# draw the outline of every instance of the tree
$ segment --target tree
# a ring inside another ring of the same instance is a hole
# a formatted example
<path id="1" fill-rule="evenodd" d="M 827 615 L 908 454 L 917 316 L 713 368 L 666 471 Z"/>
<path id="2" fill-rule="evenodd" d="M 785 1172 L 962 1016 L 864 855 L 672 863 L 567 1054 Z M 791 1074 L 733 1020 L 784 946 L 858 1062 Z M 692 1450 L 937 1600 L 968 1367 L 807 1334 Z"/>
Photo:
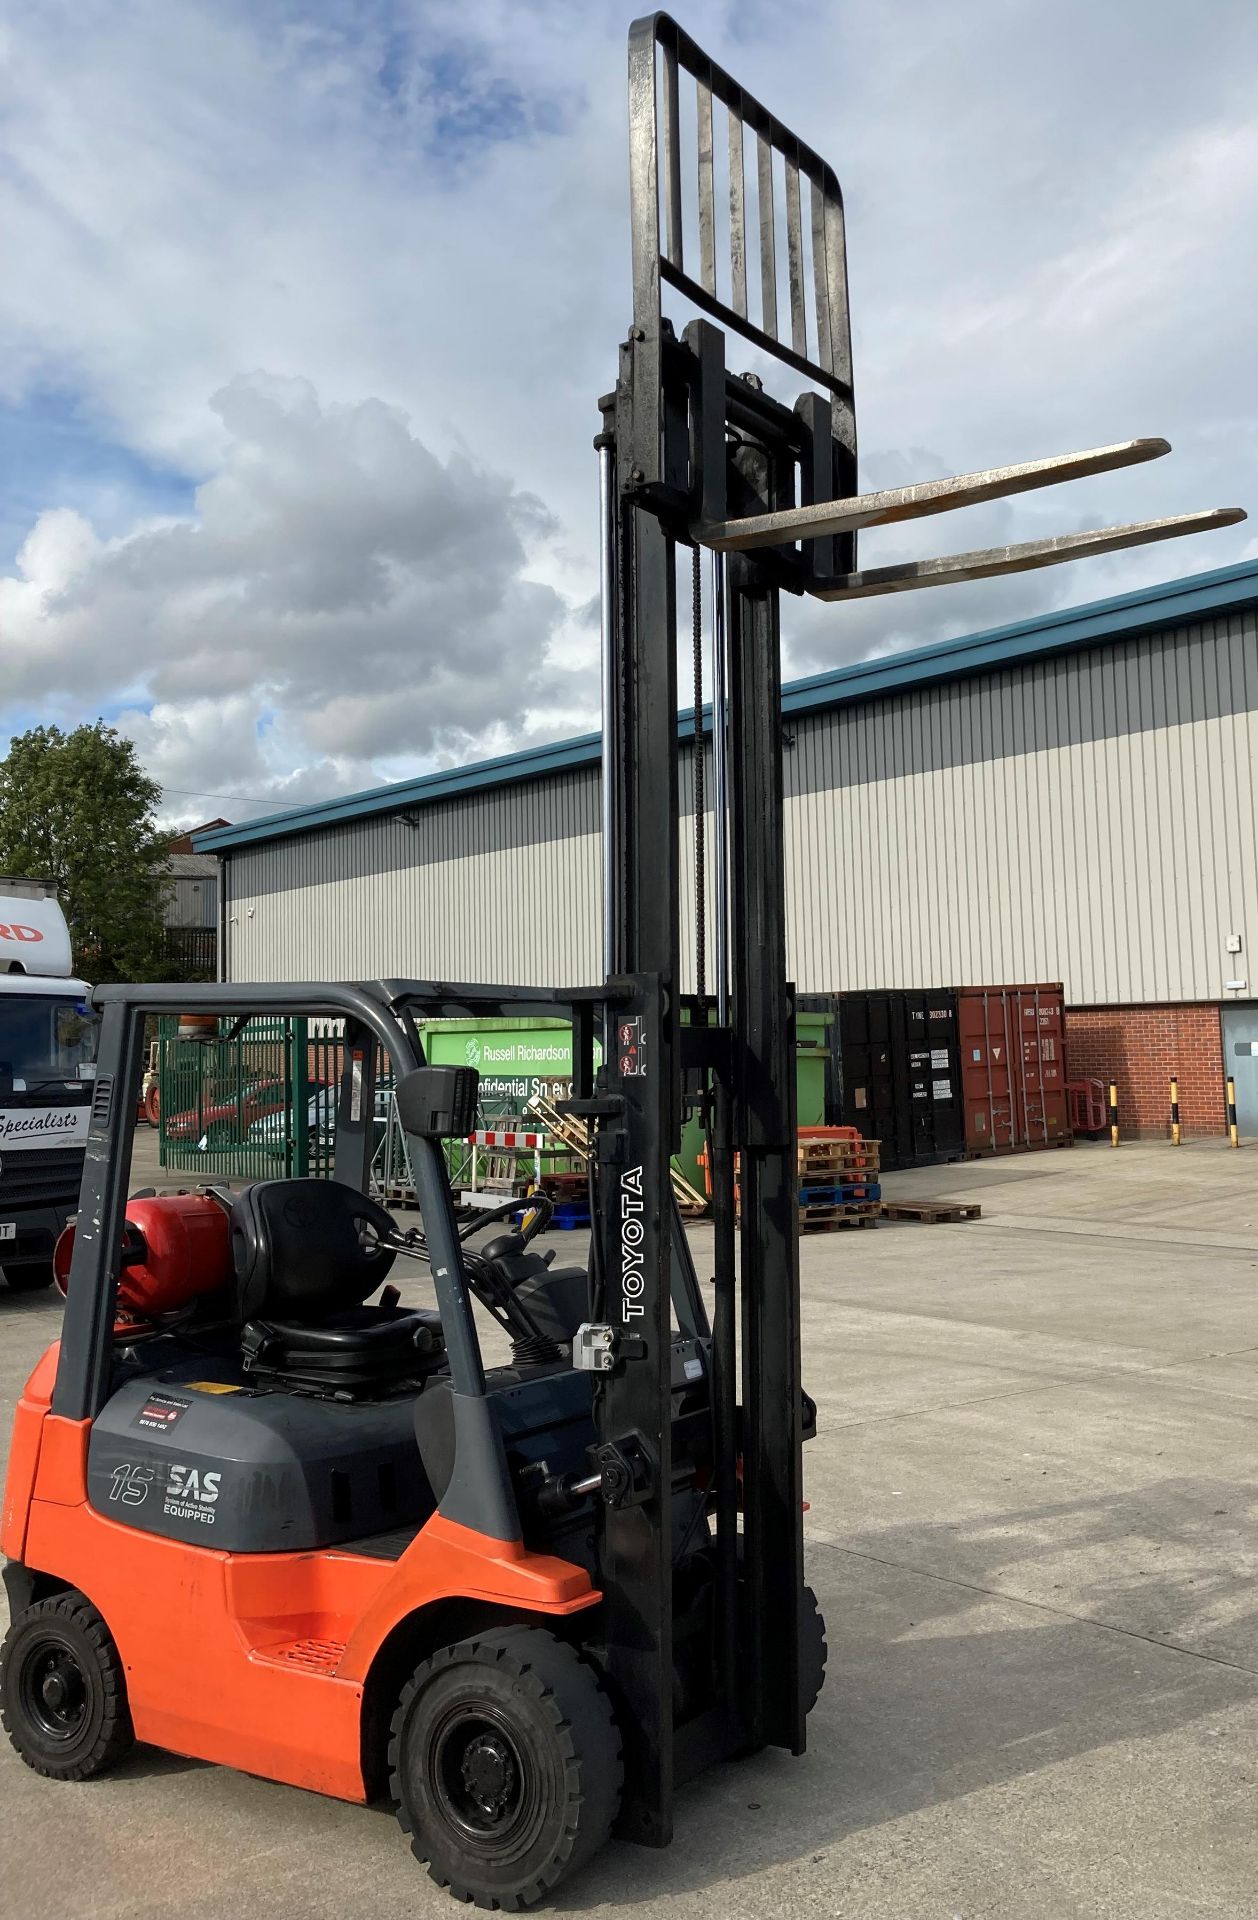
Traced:
<path id="1" fill-rule="evenodd" d="M 12 739 L 7 759 L 0 763 L 0 874 L 55 880 L 70 929 L 76 968 L 90 981 L 152 978 L 160 971 L 167 850 L 155 827 L 154 810 L 162 790 L 141 768 L 133 743 L 100 720 L 65 733 L 56 726 L 38 727 Z"/>

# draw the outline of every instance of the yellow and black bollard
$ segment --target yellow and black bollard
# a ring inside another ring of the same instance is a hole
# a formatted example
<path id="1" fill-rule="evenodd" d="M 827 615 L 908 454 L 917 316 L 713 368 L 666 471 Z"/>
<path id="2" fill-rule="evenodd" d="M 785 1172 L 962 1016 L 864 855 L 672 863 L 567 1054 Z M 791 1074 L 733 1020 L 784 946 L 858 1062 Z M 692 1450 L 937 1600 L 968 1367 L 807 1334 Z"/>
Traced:
<path id="1" fill-rule="evenodd" d="M 1171 1143 L 1175 1146 L 1181 1145 L 1181 1132 L 1179 1102 L 1179 1086 L 1177 1076 L 1172 1076 L 1170 1084 Z"/>
<path id="2" fill-rule="evenodd" d="M 1234 1077 L 1228 1075 L 1226 1082 L 1227 1117 L 1230 1146 L 1237 1149 L 1240 1145 L 1238 1129 L 1236 1103 L 1236 1087 Z"/>
<path id="3" fill-rule="evenodd" d="M 1112 1147 L 1119 1147 L 1118 1091 L 1116 1083 L 1111 1083 L 1109 1089 L 1109 1115 L 1111 1142 Z"/>

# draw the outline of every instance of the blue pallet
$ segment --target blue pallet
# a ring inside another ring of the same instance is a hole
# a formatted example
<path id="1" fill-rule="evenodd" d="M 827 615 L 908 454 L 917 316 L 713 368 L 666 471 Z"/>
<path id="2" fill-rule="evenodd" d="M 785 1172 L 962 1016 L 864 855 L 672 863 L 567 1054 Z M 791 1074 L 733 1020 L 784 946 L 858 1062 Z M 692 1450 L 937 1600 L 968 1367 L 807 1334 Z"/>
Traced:
<path id="1" fill-rule="evenodd" d="M 547 1229 L 572 1230 L 591 1226 L 591 1217 L 588 1207 L 566 1207 L 557 1209 Z"/>
<path id="2" fill-rule="evenodd" d="M 841 1185 L 809 1185 L 800 1189 L 799 1204 L 805 1206 L 848 1204 L 858 1204 L 865 1201 L 873 1202 L 881 1197 L 880 1183 L 858 1182 Z"/>
<path id="3" fill-rule="evenodd" d="M 553 1216 L 546 1230 L 574 1230 L 591 1225 L 591 1218 L 588 1205 L 584 1203 L 558 1203 L 555 1208 Z M 512 1217 L 517 1224 L 523 1220 L 526 1210 L 522 1209 Z"/>

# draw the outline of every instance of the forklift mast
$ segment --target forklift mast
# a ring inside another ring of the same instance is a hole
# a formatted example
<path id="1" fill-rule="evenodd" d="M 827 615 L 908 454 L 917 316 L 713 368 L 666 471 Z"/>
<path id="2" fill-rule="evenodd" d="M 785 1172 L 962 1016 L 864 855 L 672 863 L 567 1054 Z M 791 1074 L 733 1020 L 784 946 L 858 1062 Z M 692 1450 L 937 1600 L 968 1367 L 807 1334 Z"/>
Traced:
<path id="1" fill-rule="evenodd" d="M 797 1623 L 803 1591 L 800 1343 L 793 1021 L 786 943 L 779 602 L 782 590 L 833 602 L 1016 571 L 1232 523 L 1244 514 L 1226 509 L 864 571 L 857 567 L 857 529 L 938 512 L 1144 461 L 1170 451 L 1165 440 L 1142 440 L 860 496 L 842 192 L 833 170 L 662 13 L 635 21 L 629 34 L 629 140 L 633 315 L 598 437 L 602 538 L 604 948 L 608 990 L 613 994 L 599 1095 L 573 1104 L 597 1125 L 597 1209 L 592 1252 L 612 1364 L 596 1401 L 601 1461 L 622 1494 L 607 1504 L 600 1546 L 609 1674 L 620 1706 L 627 1758 L 622 1833 L 659 1846 L 670 1839 L 674 1785 L 719 1755 L 773 1743 L 798 1754 L 805 1743 Z M 669 1201 L 669 1157 L 680 1145 L 684 1089 L 704 1084 L 714 1229 L 712 1392 L 717 1585 L 714 1600 L 717 1705 L 674 1728 L 669 1277 L 680 1224 Z M 696 687 L 694 765 L 699 981 L 684 1024 L 680 970 L 677 547 L 691 549 L 695 662 L 699 662 L 700 549 L 711 551 L 714 996 L 705 979 L 702 677 Z M 771 396 L 764 378 L 787 370 L 810 384 L 789 406 Z M 678 333 L 662 310 L 666 286 L 698 312 Z M 747 372 L 726 364 L 730 333 L 751 348 Z"/>

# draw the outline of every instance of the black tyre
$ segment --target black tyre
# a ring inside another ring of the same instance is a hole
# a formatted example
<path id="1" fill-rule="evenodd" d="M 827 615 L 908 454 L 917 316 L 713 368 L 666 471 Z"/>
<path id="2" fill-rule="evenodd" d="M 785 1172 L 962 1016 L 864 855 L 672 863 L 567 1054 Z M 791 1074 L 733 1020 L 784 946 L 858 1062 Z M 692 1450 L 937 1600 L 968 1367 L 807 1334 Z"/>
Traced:
<path id="1" fill-rule="evenodd" d="M 48 1287 L 52 1282 L 54 1275 L 51 1258 L 5 1267 L 4 1272 L 5 1280 L 10 1290 L 16 1292 L 32 1292 Z"/>
<path id="2" fill-rule="evenodd" d="M 803 1589 L 800 1629 L 800 1662 L 801 1684 L 805 1714 L 810 1713 L 816 1704 L 825 1682 L 827 1655 L 826 1628 L 816 1595 L 810 1586 Z"/>
<path id="3" fill-rule="evenodd" d="M 0 1651 L 0 1721 L 21 1758 L 38 1773 L 52 1778 L 80 1781 L 101 1773 L 116 1764 L 134 1743 L 121 1658 L 102 1618 L 82 1594 L 69 1590 L 27 1607 L 13 1622 Z"/>
<path id="4" fill-rule="evenodd" d="M 621 1745 L 612 1710 L 595 1672 L 573 1649 L 545 1630 L 515 1627 L 492 1631 L 441 1650 L 419 1666 L 401 1697 L 392 1725 L 389 1752 L 390 1783 L 399 1821 L 432 1878 L 459 1899 L 489 1910 L 519 1911 L 541 1900 L 603 1845 L 618 1810 L 622 1780 Z"/>

